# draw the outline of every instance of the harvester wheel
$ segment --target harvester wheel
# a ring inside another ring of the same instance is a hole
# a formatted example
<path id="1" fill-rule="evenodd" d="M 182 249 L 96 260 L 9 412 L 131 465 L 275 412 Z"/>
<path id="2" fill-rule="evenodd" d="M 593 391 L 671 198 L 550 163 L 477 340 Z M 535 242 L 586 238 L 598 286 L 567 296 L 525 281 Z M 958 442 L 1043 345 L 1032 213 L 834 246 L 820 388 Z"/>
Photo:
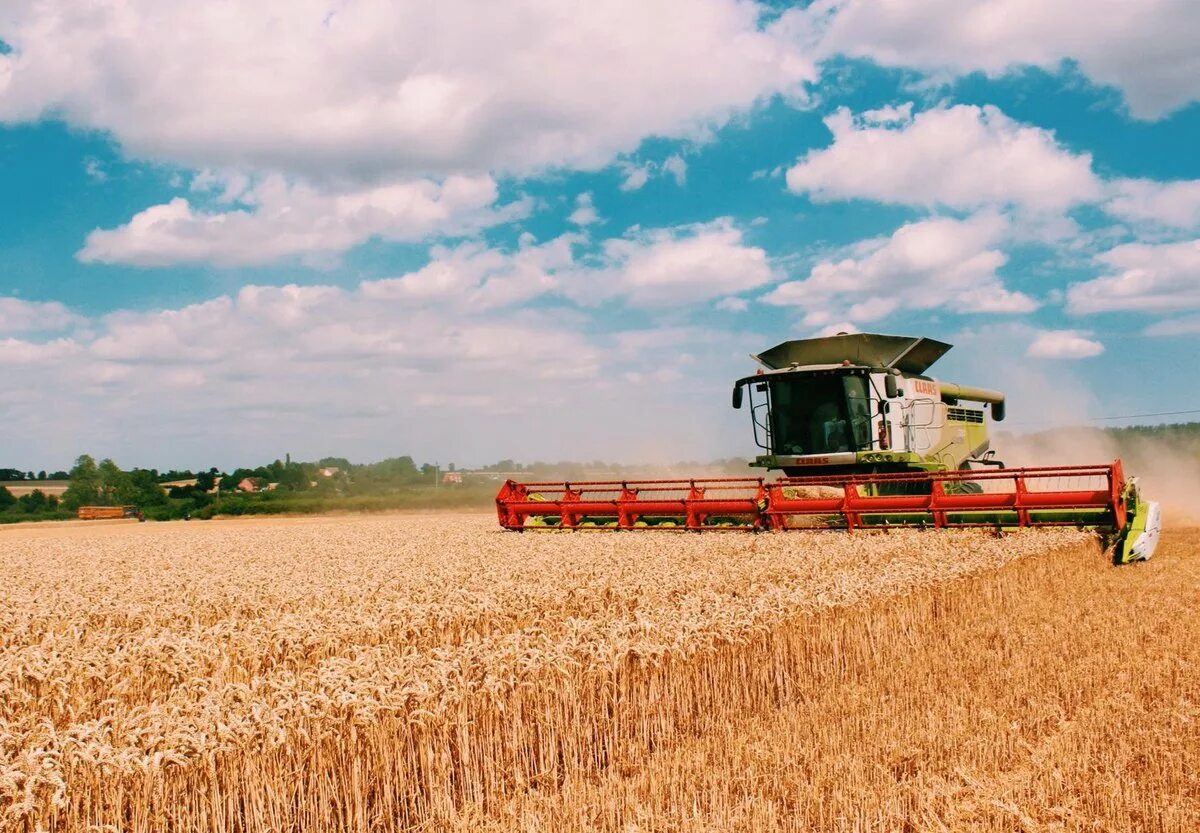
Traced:
<path id="1" fill-rule="evenodd" d="M 945 492 L 953 494 L 983 494 L 983 489 L 980 483 L 973 481 L 960 480 L 945 483 L 943 488 Z M 959 468 L 960 471 L 971 471 L 969 465 L 964 462 Z"/>
<path id="2" fill-rule="evenodd" d="M 983 494 L 983 489 L 979 483 L 971 481 L 959 481 L 957 482 L 949 482 L 944 485 L 944 492 L 952 494 Z"/>

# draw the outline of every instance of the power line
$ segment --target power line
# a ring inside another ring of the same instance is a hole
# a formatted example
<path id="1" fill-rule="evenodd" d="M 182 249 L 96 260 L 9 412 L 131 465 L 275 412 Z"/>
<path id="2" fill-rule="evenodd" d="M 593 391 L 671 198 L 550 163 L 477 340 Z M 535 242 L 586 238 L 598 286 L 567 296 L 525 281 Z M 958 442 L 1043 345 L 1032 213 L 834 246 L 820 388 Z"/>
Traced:
<path id="1" fill-rule="evenodd" d="M 1157 412 L 1136 414 L 1082 418 L 1082 422 L 1111 421 L 1151 417 L 1200 414 L 1200 409 L 1191 409 L 1167 412 Z M 1051 421 L 1025 420 L 1020 420 L 1011 424 L 1026 425 L 1052 425 L 1057 424 Z M 1060 423 L 1064 426 L 1070 423 Z"/>
<path id="2" fill-rule="evenodd" d="M 1148 413 L 1118 416 L 1110 416 L 1089 418 L 1087 421 L 1099 421 L 1116 420 L 1149 417 L 1174 415 L 1195 414 L 1200 414 L 1200 409 L 1192 409 L 1177 411 Z"/>

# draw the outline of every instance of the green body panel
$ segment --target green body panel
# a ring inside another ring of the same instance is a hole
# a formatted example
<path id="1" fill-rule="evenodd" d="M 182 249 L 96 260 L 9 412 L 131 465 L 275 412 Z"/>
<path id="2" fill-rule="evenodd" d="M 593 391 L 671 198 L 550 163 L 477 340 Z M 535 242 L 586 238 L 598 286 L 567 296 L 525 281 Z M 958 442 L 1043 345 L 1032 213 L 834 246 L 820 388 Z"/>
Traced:
<path id="1" fill-rule="evenodd" d="M 1133 548 L 1142 534 L 1147 531 L 1147 523 L 1150 517 L 1150 502 L 1145 500 L 1134 480 L 1129 480 L 1126 485 L 1122 499 L 1125 503 L 1128 518 L 1126 526 L 1119 534 L 1114 547 L 1113 559 L 1116 564 L 1128 564 L 1140 558 Z"/>
<path id="2" fill-rule="evenodd" d="M 926 459 L 912 452 L 889 451 L 865 451 L 854 453 L 854 460 L 850 462 L 828 464 L 836 467 L 869 471 L 881 466 L 918 471 L 938 471 L 959 467 L 946 465 L 943 461 L 935 459 Z M 749 465 L 753 467 L 774 470 L 794 467 L 787 456 L 759 455 Z"/>

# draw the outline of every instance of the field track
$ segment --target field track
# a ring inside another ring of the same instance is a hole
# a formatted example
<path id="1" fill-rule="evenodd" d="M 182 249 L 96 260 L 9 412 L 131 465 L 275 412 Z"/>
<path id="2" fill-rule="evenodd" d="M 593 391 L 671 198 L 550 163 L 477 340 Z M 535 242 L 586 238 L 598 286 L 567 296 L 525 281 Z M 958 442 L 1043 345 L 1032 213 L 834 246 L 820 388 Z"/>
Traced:
<path id="1" fill-rule="evenodd" d="M 876 535 L 504 534 L 487 517 L 441 515 L 32 528 L 0 532 L 0 830 L 80 830 L 99 824 L 126 831 L 441 830 L 1200 830 L 1200 631 L 1200 531 L 1171 531 L 1154 562 L 1116 570 L 1080 533 L 1034 531 L 1001 539 L 961 532 Z"/>

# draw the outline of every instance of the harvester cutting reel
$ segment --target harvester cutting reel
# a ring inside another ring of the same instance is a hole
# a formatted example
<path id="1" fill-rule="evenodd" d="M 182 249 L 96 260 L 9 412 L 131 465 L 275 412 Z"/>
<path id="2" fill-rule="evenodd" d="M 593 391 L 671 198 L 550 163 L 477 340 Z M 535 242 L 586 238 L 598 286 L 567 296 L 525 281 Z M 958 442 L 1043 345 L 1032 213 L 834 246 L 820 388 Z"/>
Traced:
<path id="1" fill-rule="evenodd" d="M 858 530 L 902 528 L 986 528 L 1000 533 L 1015 528 L 1057 526 L 1091 529 L 1106 537 L 1116 564 L 1149 559 L 1157 544 L 1161 524 L 1158 503 L 1143 500 L 1136 479 L 1126 479 L 1119 459 L 1108 465 L 1005 469 L 986 471 L 945 471 L 788 477 L 768 481 L 762 478 L 705 478 L 699 479 L 505 483 L 495 499 L 500 525 L 507 530 L 679 530 L 683 531 Z"/>

